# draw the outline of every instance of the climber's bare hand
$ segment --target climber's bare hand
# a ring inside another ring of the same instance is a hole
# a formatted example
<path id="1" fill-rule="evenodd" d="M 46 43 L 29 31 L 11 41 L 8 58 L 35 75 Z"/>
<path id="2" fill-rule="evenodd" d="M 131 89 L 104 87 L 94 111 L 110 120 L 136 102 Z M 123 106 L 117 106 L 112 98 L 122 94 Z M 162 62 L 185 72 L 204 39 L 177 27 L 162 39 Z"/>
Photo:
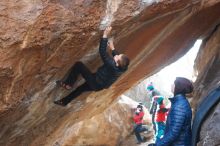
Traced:
<path id="1" fill-rule="evenodd" d="M 113 40 L 112 39 L 108 41 L 108 45 L 111 50 L 115 50 L 114 43 L 113 45 Z"/>
<path id="2" fill-rule="evenodd" d="M 103 38 L 107 38 L 107 37 L 110 33 L 112 29 L 112 27 L 110 26 L 108 27 L 104 30 L 103 37 Z"/>

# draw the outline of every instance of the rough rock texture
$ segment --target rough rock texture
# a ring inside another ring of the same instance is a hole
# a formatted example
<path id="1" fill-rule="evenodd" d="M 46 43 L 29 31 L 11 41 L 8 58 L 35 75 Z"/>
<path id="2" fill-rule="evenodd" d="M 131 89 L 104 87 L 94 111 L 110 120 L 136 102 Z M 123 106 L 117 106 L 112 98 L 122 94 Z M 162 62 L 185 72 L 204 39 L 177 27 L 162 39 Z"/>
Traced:
<path id="1" fill-rule="evenodd" d="M 198 73 L 198 77 L 195 84 L 196 90 L 198 95 L 196 97 L 201 101 L 197 102 L 200 103 L 203 99 L 206 95 L 207 97 L 208 92 L 214 89 L 220 85 L 220 69 L 219 71 L 220 65 L 220 29 L 219 25 L 217 26 L 216 26 L 207 38 L 203 40 L 203 43 L 195 61 L 195 70 L 197 75 Z M 196 98 L 194 99 L 197 100 Z"/>
<path id="2" fill-rule="evenodd" d="M 198 142 L 198 146 L 219 146 L 220 144 L 220 138 L 219 140 L 220 133 L 219 135 L 220 128 L 219 124 L 220 120 L 220 103 L 217 103 L 219 104 L 215 107 L 213 109 L 206 119 L 203 123 L 200 134 L 200 141 Z"/>
<path id="3" fill-rule="evenodd" d="M 1 116 L 0 125 L 1 129 L 0 134 L 0 146 L 22 146 L 57 145 L 56 141 L 62 145 L 89 144 L 95 145 L 100 144 L 96 140 L 92 140 L 94 136 L 102 138 L 103 133 L 93 133 L 93 126 L 97 126 L 96 122 L 100 114 L 108 108 L 118 96 L 131 87 L 144 77 L 149 75 L 183 55 L 194 43 L 197 38 L 207 36 L 220 21 L 220 4 L 219 0 L 149 0 L 47 0 L 21 0 L 17 1 L 9 0 L 2 0 L 0 3 L 0 24 L 1 28 L 0 33 L 0 106 Z M 55 81 L 62 78 L 68 71 L 71 66 L 79 59 L 86 63 L 93 71 L 101 64 L 97 51 L 98 42 L 102 29 L 110 24 L 114 27 L 113 35 L 118 49 L 127 54 L 132 60 L 129 69 L 110 89 L 101 91 L 96 93 L 88 93 L 84 94 L 65 108 L 53 105 L 53 99 L 61 97 L 68 93 L 59 88 L 55 87 Z M 121 135 L 114 135 L 116 136 L 103 138 L 102 143 L 107 145 L 116 144 L 120 139 Z M 85 131 L 90 127 L 92 132 L 88 133 L 80 133 L 77 129 L 82 124 Z M 80 137 L 84 134 L 86 138 L 81 141 L 76 141 Z"/>
<path id="4" fill-rule="evenodd" d="M 212 32 L 203 42 L 203 44 L 197 56 L 195 69 L 197 70 L 198 76 L 198 77 L 195 84 L 195 90 L 196 92 L 195 97 L 192 102 L 194 107 L 200 106 L 199 105 L 199 104 L 208 94 L 211 91 L 217 87 L 220 86 L 220 36 L 220 29 L 219 24 Z M 201 146 L 213 146 L 220 145 L 220 132 L 219 134 L 220 128 L 219 124 L 220 122 L 220 103 L 217 104 L 212 110 L 209 115 L 203 123 L 200 134 L 200 141 L 198 145 Z"/>
<path id="5" fill-rule="evenodd" d="M 69 145 L 70 143 L 74 143 L 74 145 L 95 145 L 102 145 L 106 143 L 108 140 L 108 145 L 112 145 L 112 146 L 120 144 L 122 139 L 123 139 L 132 132 L 133 128 L 133 122 L 132 118 L 133 116 L 132 109 L 136 107 L 138 103 L 129 98 L 125 96 L 122 96 L 117 100 L 110 105 L 109 107 L 99 114 L 96 115 L 89 119 L 84 119 L 84 120 L 77 123 L 72 124 L 68 123 L 65 125 L 66 129 L 65 133 L 59 132 L 58 130 L 57 134 L 60 135 L 61 139 L 58 139 L 52 143 L 56 144 L 54 145 Z M 145 111 L 144 121 L 149 127 L 151 126 L 149 117 L 150 117 L 149 113 L 148 113 L 147 109 L 143 110 Z M 65 135 L 64 139 L 61 135 L 62 135 L 65 134 Z M 109 140 L 110 139 L 114 139 L 112 140 L 110 142 Z M 132 139 L 135 139 L 134 135 Z M 117 139 L 119 140 L 113 140 Z"/>

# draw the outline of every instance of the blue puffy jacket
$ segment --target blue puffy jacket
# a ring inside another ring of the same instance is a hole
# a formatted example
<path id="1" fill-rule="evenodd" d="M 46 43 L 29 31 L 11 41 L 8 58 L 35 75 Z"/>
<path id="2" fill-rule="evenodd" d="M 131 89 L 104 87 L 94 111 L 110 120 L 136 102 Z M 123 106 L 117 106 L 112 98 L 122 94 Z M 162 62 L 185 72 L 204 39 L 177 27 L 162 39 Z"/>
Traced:
<path id="1" fill-rule="evenodd" d="M 171 101 L 171 108 L 168 115 L 167 120 L 165 132 L 164 137 L 159 141 L 157 141 L 156 146 L 191 146 L 191 139 L 192 135 L 191 131 L 191 127 L 192 111 L 189 103 L 185 96 L 184 96 L 180 94 L 178 96 L 177 94 L 174 98 L 170 99 Z"/>

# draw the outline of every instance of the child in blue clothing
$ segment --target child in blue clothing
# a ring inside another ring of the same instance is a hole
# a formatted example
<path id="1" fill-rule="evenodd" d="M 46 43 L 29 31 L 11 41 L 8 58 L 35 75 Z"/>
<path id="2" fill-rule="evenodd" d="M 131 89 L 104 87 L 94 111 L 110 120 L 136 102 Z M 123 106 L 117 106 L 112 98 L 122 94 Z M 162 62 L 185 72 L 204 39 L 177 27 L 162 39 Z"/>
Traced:
<path id="1" fill-rule="evenodd" d="M 152 114 L 152 119 L 153 127 L 155 131 L 155 138 L 154 136 L 155 141 L 161 140 L 159 139 L 162 138 L 164 134 L 165 128 L 166 117 L 168 110 L 165 106 L 164 101 L 164 97 L 160 95 L 160 94 L 154 87 L 152 83 L 150 83 L 149 85 L 148 83 L 147 89 L 151 94 L 150 93 L 151 103 L 150 114 Z"/>

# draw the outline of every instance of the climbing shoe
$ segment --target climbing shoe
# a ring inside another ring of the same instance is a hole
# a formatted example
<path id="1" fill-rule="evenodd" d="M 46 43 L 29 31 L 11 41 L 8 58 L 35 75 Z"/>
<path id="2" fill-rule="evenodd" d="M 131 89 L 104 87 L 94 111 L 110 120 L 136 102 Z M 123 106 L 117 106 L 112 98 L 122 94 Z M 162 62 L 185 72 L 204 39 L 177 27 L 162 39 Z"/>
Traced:
<path id="1" fill-rule="evenodd" d="M 54 105 L 55 104 L 62 106 L 66 106 L 66 104 L 60 100 L 56 100 L 58 101 L 54 101 Z"/>

